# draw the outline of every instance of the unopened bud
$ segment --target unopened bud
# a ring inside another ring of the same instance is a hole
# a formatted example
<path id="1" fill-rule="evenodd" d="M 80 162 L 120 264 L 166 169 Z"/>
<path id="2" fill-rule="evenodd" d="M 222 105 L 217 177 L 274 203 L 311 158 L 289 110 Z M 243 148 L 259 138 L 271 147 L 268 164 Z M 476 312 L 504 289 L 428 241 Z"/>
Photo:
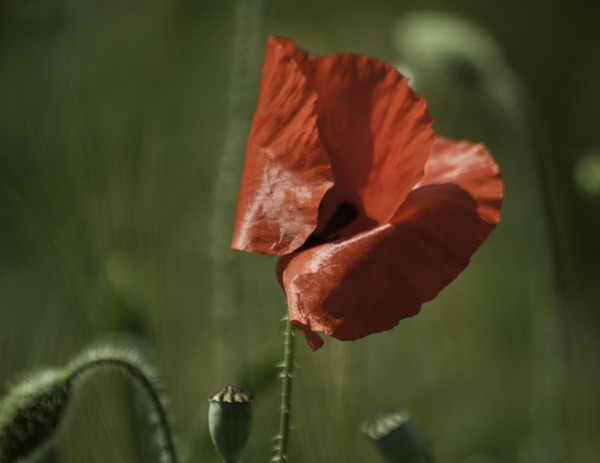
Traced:
<path id="1" fill-rule="evenodd" d="M 50 439 L 58 426 L 70 399 L 71 389 L 71 384 L 67 376 L 56 370 L 47 370 L 36 374 L 12 388 L 0 404 L 0 463 L 12 462 L 27 456 Z"/>
<path id="2" fill-rule="evenodd" d="M 382 410 L 374 413 L 368 422 L 363 425 L 362 429 L 366 436 L 373 444 L 382 456 L 390 463 L 429 463 L 430 460 L 425 442 L 421 439 L 410 418 L 408 412 L 401 410 Z"/>
<path id="3" fill-rule="evenodd" d="M 250 432 L 252 415 L 251 410 L 252 395 L 240 387 L 234 384 L 229 384 L 219 391 L 211 395 L 209 399 L 209 429 L 211 437 L 216 449 L 226 463 L 234 463 L 238 461 L 248 439 Z"/>

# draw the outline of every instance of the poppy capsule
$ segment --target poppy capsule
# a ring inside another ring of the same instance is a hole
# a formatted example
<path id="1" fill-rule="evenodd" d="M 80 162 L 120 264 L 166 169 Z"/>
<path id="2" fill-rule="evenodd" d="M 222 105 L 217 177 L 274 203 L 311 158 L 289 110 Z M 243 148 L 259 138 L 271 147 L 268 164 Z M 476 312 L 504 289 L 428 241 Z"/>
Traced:
<path id="1" fill-rule="evenodd" d="M 212 441 L 225 463 L 234 463 L 238 461 L 249 437 L 251 426 L 252 415 L 251 404 L 253 396 L 238 385 L 228 384 L 219 391 L 211 395 L 209 399 L 209 430 Z"/>
<path id="2" fill-rule="evenodd" d="M 373 444 L 381 455 L 390 463 L 428 463 L 431 461 L 428 454 L 426 446 L 413 424 L 407 411 L 401 410 L 382 410 L 374 413 L 368 422 L 363 425 L 363 431 L 366 436 Z"/>

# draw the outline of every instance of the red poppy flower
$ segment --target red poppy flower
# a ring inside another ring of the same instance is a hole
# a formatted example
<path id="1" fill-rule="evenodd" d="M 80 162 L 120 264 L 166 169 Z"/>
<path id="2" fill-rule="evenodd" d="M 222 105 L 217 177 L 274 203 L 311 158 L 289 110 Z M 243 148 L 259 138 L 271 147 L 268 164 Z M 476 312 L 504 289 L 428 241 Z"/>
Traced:
<path id="1" fill-rule="evenodd" d="M 499 221 L 503 190 L 499 168 L 483 145 L 448 140 L 434 135 L 424 100 L 409 88 L 405 77 L 381 61 L 351 53 L 321 58 L 296 48 L 288 39 L 269 37 L 257 108 L 249 136 L 236 216 L 232 249 L 281 256 L 276 270 L 288 300 L 291 323 L 304 332 L 313 350 L 324 344 L 317 331 L 342 340 L 351 340 L 393 328 L 401 319 L 415 315 L 423 302 L 431 300 L 467 266 L 470 258 Z"/>

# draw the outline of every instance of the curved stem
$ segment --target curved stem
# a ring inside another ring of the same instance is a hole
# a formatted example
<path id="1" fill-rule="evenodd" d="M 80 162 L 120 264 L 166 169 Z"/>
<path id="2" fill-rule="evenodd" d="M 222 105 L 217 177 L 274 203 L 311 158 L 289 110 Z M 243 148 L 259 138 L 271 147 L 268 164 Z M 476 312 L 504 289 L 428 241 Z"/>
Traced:
<path id="1" fill-rule="evenodd" d="M 147 394 L 153 409 L 157 416 L 157 427 L 160 434 L 161 440 L 162 461 L 169 463 L 178 463 L 174 440 L 172 435 L 166 410 L 161 401 L 159 393 L 148 377 L 142 370 L 132 363 L 124 359 L 118 358 L 103 358 L 90 361 L 80 366 L 71 374 L 70 378 L 71 382 L 89 370 L 104 367 L 111 367 L 118 368 L 124 371 L 134 378 Z"/>
<path id="2" fill-rule="evenodd" d="M 277 453 L 272 462 L 277 463 L 287 463 L 287 453 L 290 425 L 291 403 L 291 395 L 294 365 L 293 357 L 294 355 L 294 327 L 286 316 L 286 326 L 284 342 L 284 356 L 282 364 L 282 371 L 280 375 L 282 382 L 282 388 L 280 408 L 280 422 L 279 431 L 277 438 L 279 443 L 276 449 Z"/>

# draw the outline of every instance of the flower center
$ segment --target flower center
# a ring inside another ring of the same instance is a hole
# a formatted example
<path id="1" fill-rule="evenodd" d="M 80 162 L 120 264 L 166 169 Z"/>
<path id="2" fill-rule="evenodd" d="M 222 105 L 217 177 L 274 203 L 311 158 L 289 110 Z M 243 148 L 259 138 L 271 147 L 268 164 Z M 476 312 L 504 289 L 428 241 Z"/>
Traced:
<path id="1" fill-rule="evenodd" d="M 313 247 L 323 243 L 336 240 L 342 237 L 338 232 L 339 232 L 356 220 L 359 214 L 358 208 L 347 202 L 342 202 L 337 207 L 327 223 L 318 231 L 316 231 L 308 237 L 301 249 Z"/>

